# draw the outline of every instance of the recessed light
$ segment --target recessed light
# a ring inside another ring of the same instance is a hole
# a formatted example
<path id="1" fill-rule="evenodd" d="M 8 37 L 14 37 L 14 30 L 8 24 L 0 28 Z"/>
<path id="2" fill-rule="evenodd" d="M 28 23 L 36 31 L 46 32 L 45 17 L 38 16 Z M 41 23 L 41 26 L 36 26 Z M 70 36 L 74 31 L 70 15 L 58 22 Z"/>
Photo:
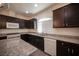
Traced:
<path id="1" fill-rule="evenodd" d="M 38 7 L 38 4 L 34 4 L 34 7 Z"/>
<path id="2" fill-rule="evenodd" d="M 26 11 L 27 15 L 29 12 L 30 11 Z"/>

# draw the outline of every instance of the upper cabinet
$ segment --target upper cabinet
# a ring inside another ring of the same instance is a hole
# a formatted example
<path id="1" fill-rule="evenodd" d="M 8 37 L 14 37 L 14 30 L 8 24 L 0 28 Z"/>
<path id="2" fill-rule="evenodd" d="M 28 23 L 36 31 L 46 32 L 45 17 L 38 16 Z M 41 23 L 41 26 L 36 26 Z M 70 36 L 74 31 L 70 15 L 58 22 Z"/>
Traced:
<path id="1" fill-rule="evenodd" d="M 6 27 L 6 15 L 5 17 L 2 15 L 0 15 L 0 29 L 5 29 Z"/>
<path id="2" fill-rule="evenodd" d="M 64 23 L 64 6 L 63 8 L 59 8 L 59 9 L 53 11 L 53 27 L 57 28 L 60 27 L 64 27 L 65 26 Z"/>
<path id="3" fill-rule="evenodd" d="M 37 19 L 33 18 L 33 19 L 23 21 L 25 22 L 25 28 L 32 29 L 36 29 L 37 27 Z"/>
<path id="4" fill-rule="evenodd" d="M 14 23 L 15 23 L 19 24 L 19 28 L 22 29 L 35 29 L 37 26 L 36 27 L 37 23 L 37 19 L 34 18 L 29 20 L 26 20 L 13 17 L 10 16 L 0 15 L 0 29 L 7 29 L 7 24 L 6 26 L 7 22 Z"/>
<path id="5" fill-rule="evenodd" d="M 53 11 L 53 27 L 56 28 L 61 28 L 74 27 L 79 27 L 79 14 L 78 16 L 79 12 L 79 4 L 77 3 L 74 3 L 70 4 L 60 8 Z"/>

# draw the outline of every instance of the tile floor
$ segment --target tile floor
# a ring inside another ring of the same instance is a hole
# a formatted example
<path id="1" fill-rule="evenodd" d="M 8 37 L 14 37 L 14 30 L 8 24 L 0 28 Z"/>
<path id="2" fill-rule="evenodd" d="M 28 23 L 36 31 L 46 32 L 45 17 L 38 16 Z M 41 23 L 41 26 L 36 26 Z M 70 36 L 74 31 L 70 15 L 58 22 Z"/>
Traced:
<path id="1" fill-rule="evenodd" d="M 40 50 L 36 50 L 36 51 L 29 55 L 32 56 L 49 56 L 49 55 L 45 53 Z"/>
<path id="2" fill-rule="evenodd" d="M 0 40 L 0 56 L 46 56 L 48 55 L 43 52 L 39 50 L 35 47 L 30 44 L 19 38 L 12 38 L 14 39 L 10 39 Z"/>

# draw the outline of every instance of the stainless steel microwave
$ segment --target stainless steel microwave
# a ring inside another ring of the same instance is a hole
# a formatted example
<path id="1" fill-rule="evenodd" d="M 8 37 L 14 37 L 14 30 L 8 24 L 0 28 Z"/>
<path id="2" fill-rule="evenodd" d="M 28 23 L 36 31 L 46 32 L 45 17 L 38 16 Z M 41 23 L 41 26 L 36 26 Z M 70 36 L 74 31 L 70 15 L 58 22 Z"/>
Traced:
<path id="1" fill-rule="evenodd" d="M 19 28 L 19 23 L 16 23 L 6 22 L 6 28 Z"/>

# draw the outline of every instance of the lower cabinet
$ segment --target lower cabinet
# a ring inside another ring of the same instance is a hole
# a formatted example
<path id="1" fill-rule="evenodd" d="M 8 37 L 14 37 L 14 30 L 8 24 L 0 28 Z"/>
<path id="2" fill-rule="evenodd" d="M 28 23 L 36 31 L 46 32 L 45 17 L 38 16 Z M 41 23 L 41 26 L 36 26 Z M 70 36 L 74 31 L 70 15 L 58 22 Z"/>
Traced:
<path id="1" fill-rule="evenodd" d="M 71 42 L 58 41 L 57 39 L 57 45 L 56 43 L 57 49 L 57 56 L 79 56 L 79 44 L 69 43 Z"/>
<path id="2" fill-rule="evenodd" d="M 39 49 L 43 51 L 44 51 L 44 38 L 43 37 L 35 36 L 35 35 L 23 34 L 22 36 L 21 34 L 21 39 L 22 39 L 27 42 L 33 45 Z"/>
<path id="3" fill-rule="evenodd" d="M 79 56 L 79 44 L 72 43 L 64 41 L 57 40 L 48 38 L 45 38 L 33 35 L 27 34 L 23 34 L 22 36 L 21 34 L 21 39 L 22 39 L 27 42 L 33 45 L 39 49 L 53 56 Z"/>
<path id="4" fill-rule="evenodd" d="M 44 51 L 49 54 L 53 56 L 79 56 L 79 44 L 72 43 L 63 41 L 57 40 L 46 38 L 44 38 Z"/>

